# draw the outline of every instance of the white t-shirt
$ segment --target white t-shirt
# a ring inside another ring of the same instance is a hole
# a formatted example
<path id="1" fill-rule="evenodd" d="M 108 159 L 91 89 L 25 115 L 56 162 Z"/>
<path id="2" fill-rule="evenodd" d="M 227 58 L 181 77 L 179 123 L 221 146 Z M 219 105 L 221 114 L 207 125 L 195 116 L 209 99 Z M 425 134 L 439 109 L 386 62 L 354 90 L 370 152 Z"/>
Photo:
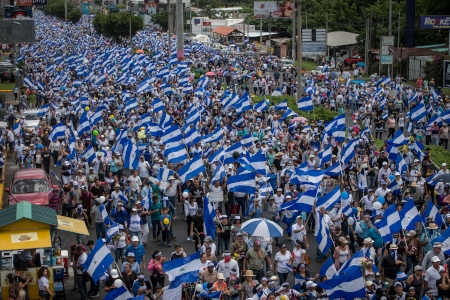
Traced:
<path id="1" fill-rule="evenodd" d="M 44 276 L 43 276 L 39 278 L 38 281 L 39 290 L 46 291 L 45 288 L 45 287 L 49 287 L 49 280 Z"/>
<path id="2" fill-rule="evenodd" d="M 145 178 L 149 176 L 149 169 L 148 169 L 150 166 L 148 162 L 146 161 L 139 161 L 138 166 L 138 171 L 139 177 Z"/>
<path id="3" fill-rule="evenodd" d="M 284 202 L 285 198 L 283 194 L 280 196 L 279 197 L 276 193 L 273 197 L 274 197 L 275 204 L 279 210 L 281 206 Z"/>
<path id="4" fill-rule="evenodd" d="M 305 254 L 306 252 L 306 250 L 302 248 L 298 249 L 294 247 L 293 251 L 294 257 L 294 263 L 292 264 L 297 265 L 302 262 L 301 259 L 301 258 L 304 252 Z"/>
<path id="5" fill-rule="evenodd" d="M 87 258 L 87 255 L 85 251 L 84 253 L 80 255 L 77 261 L 77 267 L 82 265 L 86 262 Z M 79 275 L 83 274 L 83 270 L 77 268 L 76 270 Z"/>
<path id="6" fill-rule="evenodd" d="M 281 252 L 278 252 L 275 256 L 275 261 L 277 261 L 277 266 L 276 271 L 280 273 L 290 273 L 286 264 L 289 264 L 292 255 L 290 251 L 286 251 L 286 254 L 281 254 Z"/>
<path id="7" fill-rule="evenodd" d="M 307 234 L 306 231 L 306 229 L 304 225 L 299 225 L 296 223 L 292 225 L 292 240 L 295 242 L 298 238 L 298 240 L 303 241 L 303 237 Z M 298 232 L 293 232 L 297 230 L 302 230 Z"/>

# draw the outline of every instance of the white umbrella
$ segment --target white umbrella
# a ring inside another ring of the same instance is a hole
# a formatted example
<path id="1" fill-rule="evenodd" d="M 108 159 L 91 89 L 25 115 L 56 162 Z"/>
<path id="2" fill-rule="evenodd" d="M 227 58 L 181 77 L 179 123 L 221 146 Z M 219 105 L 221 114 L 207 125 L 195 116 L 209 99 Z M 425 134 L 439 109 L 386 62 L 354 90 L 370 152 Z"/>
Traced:
<path id="1" fill-rule="evenodd" d="M 253 236 L 259 236 L 269 238 L 274 237 L 278 237 L 283 236 L 283 229 L 276 223 L 272 221 L 262 218 L 255 218 L 247 221 L 242 224 L 242 230 L 248 233 Z"/>

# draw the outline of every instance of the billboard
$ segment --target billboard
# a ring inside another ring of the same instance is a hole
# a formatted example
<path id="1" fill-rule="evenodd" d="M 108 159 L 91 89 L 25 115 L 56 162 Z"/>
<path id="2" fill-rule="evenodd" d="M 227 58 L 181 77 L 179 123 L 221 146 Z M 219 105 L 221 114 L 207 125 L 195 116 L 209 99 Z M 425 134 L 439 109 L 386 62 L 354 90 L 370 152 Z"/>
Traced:
<path id="1" fill-rule="evenodd" d="M 380 63 L 383 64 L 393 64 L 394 46 L 394 36 L 382 36 L 380 46 L 381 44 L 380 57 Z"/>
<path id="2" fill-rule="evenodd" d="M 318 54 L 325 54 L 326 49 L 325 42 L 319 41 L 313 41 L 309 42 L 302 42 L 302 52 L 305 54 L 317 53 Z"/>
<path id="3" fill-rule="evenodd" d="M 443 87 L 446 88 L 450 88 L 450 60 L 445 60 L 444 62 L 443 79 Z"/>
<path id="4" fill-rule="evenodd" d="M 0 21 L 0 43 L 22 43 L 35 42 L 35 32 L 34 19 L 26 19 L 4 20 Z"/>
<path id="5" fill-rule="evenodd" d="M 280 18 L 292 19 L 293 15 L 295 11 L 295 4 L 291 1 L 255 1 L 254 4 L 254 19 L 261 19 L 270 18 L 270 17 L 279 19 Z"/>
<path id="6" fill-rule="evenodd" d="M 423 29 L 450 29 L 450 16 L 440 15 L 426 15 L 424 16 L 420 16 L 420 28 Z"/>

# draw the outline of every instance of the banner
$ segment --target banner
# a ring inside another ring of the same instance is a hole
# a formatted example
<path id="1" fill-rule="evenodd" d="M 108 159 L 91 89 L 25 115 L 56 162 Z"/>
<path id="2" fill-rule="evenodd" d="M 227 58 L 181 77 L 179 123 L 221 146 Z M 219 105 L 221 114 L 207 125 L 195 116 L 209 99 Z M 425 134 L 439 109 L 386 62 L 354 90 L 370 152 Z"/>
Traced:
<path id="1" fill-rule="evenodd" d="M 450 60 L 445 60 L 443 66 L 444 64 L 443 77 L 443 87 L 446 88 L 450 88 Z"/>
<path id="2" fill-rule="evenodd" d="M 430 15 L 426 15 L 424 16 L 420 16 L 420 28 L 423 29 L 450 29 L 450 16 Z"/>
<path id="3" fill-rule="evenodd" d="M 381 64 L 393 64 L 394 44 L 394 36 L 383 36 L 381 37 L 381 41 L 380 60 Z"/>
<path id="4" fill-rule="evenodd" d="M 293 15 L 295 11 L 295 4 L 291 1 L 258 1 L 254 3 L 254 19 L 277 18 L 281 18 L 292 19 Z"/>

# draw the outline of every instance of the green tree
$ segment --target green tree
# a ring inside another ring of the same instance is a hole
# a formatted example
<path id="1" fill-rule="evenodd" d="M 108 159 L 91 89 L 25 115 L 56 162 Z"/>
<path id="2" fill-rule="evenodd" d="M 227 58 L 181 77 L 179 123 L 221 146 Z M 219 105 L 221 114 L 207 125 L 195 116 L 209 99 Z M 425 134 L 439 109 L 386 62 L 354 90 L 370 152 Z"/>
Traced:
<path id="1" fill-rule="evenodd" d="M 151 16 L 153 23 L 157 24 L 158 25 L 164 30 L 168 30 L 168 23 L 169 23 L 168 19 L 168 15 L 167 11 L 161 10 L 160 12 L 156 14 L 152 14 Z"/>
<path id="2" fill-rule="evenodd" d="M 48 2 L 48 5 L 44 6 L 44 12 L 51 15 L 64 19 L 65 17 L 64 0 L 53 0 Z M 74 8 L 73 4 L 69 1 L 67 3 L 67 9 L 68 15 Z"/>
<path id="3" fill-rule="evenodd" d="M 117 13 L 106 15 L 96 15 L 93 20 L 93 25 L 97 33 L 101 34 L 107 37 L 112 37 L 116 40 L 119 40 L 124 37 L 129 37 L 129 25 L 130 15 L 127 11 L 123 13 Z M 131 34 L 135 35 L 137 31 L 143 29 L 144 25 L 142 17 L 137 16 L 132 16 L 131 19 Z"/>
<path id="4" fill-rule="evenodd" d="M 433 77 L 437 86 L 441 86 L 443 81 L 443 63 L 444 59 L 446 59 L 444 55 L 440 54 L 436 54 L 431 62 L 426 62 L 425 66 L 424 71 L 428 80 L 431 80 Z"/>
<path id="5" fill-rule="evenodd" d="M 68 20 L 72 22 L 74 24 L 78 22 L 81 19 L 82 15 L 81 11 L 79 10 L 75 10 L 75 9 L 68 13 Z"/>

